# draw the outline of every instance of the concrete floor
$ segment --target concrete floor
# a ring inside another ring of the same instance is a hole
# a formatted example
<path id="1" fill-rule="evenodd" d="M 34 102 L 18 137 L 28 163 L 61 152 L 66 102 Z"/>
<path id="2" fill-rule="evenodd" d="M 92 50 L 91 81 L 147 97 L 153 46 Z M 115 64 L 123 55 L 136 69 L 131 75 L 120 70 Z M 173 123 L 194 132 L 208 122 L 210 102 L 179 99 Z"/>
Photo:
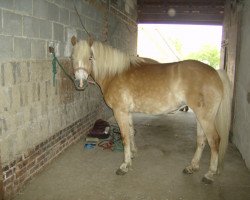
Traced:
<path id="1" fill-rule="evenodd" d="M 164 116 L 150 116 L 139 114 L 134 116 L 135 127 L 137 132 L 136 137 L 136 141 L 138 148 L 138 156 L 133 161 L 133 166 L 129 173 L 123 176 L 118 176 L 114 173 L 121 163 L 123 158 L 123 153 L 104 150 L 98 147 L 91 150 L 87 150 L 83 148 L 84 140 L 71 147 L 62 155 L 58 158 L 43 172 L 31 181 L 18 195 L 15 200 L 116 200 L 250 200 L 250 172 L 245 166 L 241 156 L 234 145 L 230 144 L 226 155 L 224 172 L 214 180 L 216 181 L 211 185 L 206 185 L 201 182 L 202 177 L 207 170 L 210 156 L 208 145 L 205 150 L 202 158 L 200 171 L 192 175 L 183 174 L 182 171 L 192 158 L 195 148 L 195 136 L 196 126 L 193 113 L 178 112 L 177 114 L 171 114 Z"/>

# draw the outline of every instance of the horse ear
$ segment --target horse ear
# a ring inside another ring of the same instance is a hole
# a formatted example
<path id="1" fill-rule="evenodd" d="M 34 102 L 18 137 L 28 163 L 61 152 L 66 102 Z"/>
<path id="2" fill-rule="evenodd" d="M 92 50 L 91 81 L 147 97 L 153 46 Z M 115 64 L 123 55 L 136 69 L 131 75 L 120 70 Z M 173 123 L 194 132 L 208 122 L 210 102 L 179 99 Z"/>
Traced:
<path id="1" fill-rule="evenodd" d="M 92 46 L 94 41 L 93 36 L 90 36 L 88 39 L 88 43 L 90 47 Z"/>
<path id="2" fill-rule="evenodd" d="M 71 41 L 72 45 L 75 46 L 75 45 L 78 41 L 76 37 L 74 36 L 72 36 Z"/>

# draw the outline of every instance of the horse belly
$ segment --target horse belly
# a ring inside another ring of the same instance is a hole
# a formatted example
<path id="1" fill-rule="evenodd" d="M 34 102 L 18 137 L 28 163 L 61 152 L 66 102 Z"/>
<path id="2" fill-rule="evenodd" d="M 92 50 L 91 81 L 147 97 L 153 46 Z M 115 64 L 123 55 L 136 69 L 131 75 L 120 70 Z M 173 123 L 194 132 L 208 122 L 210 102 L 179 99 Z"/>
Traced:
<path id="1" fill-rule="evenodd" d="M 150 97 L 144 95 L 140 96 L 137 96 L 133 98 L 133 104 L 130 111 L 133 112 L 139 112 L 149 114 L 164 114 L 169 113 L 176 110 L 182 106 L 183 105 L 185 105 L 179 101 L 176 97 L 169 95 L 163 95 L 159 93 L 156 95 L 154 95 Z"/>

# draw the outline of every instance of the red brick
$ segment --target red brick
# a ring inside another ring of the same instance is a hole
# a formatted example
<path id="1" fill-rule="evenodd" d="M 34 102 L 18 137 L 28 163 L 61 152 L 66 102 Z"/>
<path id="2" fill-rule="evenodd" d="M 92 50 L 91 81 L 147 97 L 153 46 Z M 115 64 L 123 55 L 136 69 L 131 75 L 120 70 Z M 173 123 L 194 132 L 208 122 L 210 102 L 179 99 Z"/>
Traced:
<path id="1" fill-rule="evenodd" d="M 43 153 L 37 157 L 36 160 L 38 162 L 42 161 L 41 160 L 45 158 L 45 153 Z"/>
<path id="2" fill-rule="evenodd" d="M 14 179 L 14 175 L 11 176 L 3 181 L 3 185 L 6 186 L 13 183 Z"/>
<path id="3" fill-rule="evenodd" d="M 14 187 L 13 183 L 11 183 L 7 185 L 4 187 L 4 193 L 10 194 L 13 193 Z"/>
<path id="4" fill-rule="evenodd" d="M 6 179 L 13 175 L 13 168 L 9 169 L 7 172 L 3 172 L 4 176 L 5 180 Z"/>
<path id="5" fill-rule="evenodd" d="M 21 168 L 17 167 L 15 171 L 16 177 L 17 178 L 21 177 L 22 176 L 27 172 L 26 167 Z"/>

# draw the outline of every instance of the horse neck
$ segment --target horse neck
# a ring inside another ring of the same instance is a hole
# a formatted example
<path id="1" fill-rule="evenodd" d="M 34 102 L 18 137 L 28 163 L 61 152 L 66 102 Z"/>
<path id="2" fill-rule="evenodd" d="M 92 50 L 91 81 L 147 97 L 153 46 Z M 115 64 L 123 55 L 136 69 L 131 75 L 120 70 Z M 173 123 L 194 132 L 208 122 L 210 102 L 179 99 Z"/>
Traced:
<path id="1" fill-rule="evenodd" d="M 94 80 L 99 86 L 103 94 L 104 94 L 107 89 L 110 82 L 112 81 L 113 77 L 106 77 L 102 79 L 99 78 L 99 79 L 94 76 L 93 72 L 90 74 L 91 76 Z"/>

